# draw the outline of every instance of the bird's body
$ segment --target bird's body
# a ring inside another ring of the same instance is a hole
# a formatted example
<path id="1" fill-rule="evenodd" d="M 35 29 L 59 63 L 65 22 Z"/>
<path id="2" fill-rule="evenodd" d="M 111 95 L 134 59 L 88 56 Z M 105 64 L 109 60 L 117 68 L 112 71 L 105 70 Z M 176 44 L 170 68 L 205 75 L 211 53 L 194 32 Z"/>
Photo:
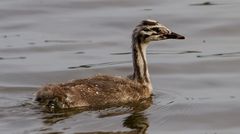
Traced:
<path id="1" fill-rule="evenodd" d="M 38 92 L 37 99 L 39 101 L 44 101 L 47 105 L 51 106 L 64 108 L 75 107 L 96 107 L 116 105 L 126 104 L 126 103 L 135 101 L 150 97 L 151 94 L 147 86 L 141 84 L 137 82 L 131 80 L 127 78 L 120 77 L 116 77 L 104 75 L 97 75 L 97 76 L 90 78 L 75 80 L 70 82 L 53 85 L 48 85 Z"/>
<path id="2" fill-rule="evenodd" d="M 76 80 L 65 83 L 57 84 L 50 84 L 40 89 L 36 94 L 36 100 L 45 106 L 63 108 L 86 107 L 107 107 L 111 106 L 122 105 L 133 102 L 137 102 L 141 100 L 146 99 L 150 97 L 152 93 L 152 86 L 148 69 L 146 58 L 146 49 L 150 41 L 157 41 L 167 39 L 183 39 L 185 37 L 170 31 L 167 27 L 162 25 L 158 22 L 154 20 L 144 20 L 133 30 L 132 41 L 133 69 L 134 69 L 133 75 L 126 77 L 118 77 L 103 75 L 98 75 L 94 77 L 83 79 Z"/>

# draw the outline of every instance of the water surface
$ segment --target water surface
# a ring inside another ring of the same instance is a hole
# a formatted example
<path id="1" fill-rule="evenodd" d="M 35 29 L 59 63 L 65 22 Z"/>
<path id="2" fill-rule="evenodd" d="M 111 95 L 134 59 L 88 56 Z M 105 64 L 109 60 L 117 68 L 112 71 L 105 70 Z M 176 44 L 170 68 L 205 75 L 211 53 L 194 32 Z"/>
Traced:
<path id="1" fill-rule="evenodd" d="M 113 133 L 126 133 L 173 134 L 238 134 L 240 121 L 240 89 L 240 49 L 239 42 L 240 28 L 239 12 L 240 2 L 236 0 L 225 1 L 221 0 L 206 1 L 198 0 L 174 0 L 170 1 L 164 0 L 77 0 L 40 0 L 36 1 L 28 0 L 1 0 L 0 11 L 0 132 L 6 134 L 76 133 Z M 37 104 L 33 102 L 34 92 L 44 84 L 61 82 L 73 79 L 82 78 L 97 74 L 126 75 L 132 73 L 131 52 L 130 48 L 131 42 L 130 38 L 133 27 L 142 19 L 150 18 L 158 20 L 173 30 L 186 36 L 185 41 L 173 40 L 152 43 L 148 50 L 148 61 L 154 89 L 154 94 L 151 105 L 145 106 L 140 106 L 136 108 L 128 107 L 113 108 L 96 111 L 78 111 L 72 110 L 55 113 L 44 112 Z"/>

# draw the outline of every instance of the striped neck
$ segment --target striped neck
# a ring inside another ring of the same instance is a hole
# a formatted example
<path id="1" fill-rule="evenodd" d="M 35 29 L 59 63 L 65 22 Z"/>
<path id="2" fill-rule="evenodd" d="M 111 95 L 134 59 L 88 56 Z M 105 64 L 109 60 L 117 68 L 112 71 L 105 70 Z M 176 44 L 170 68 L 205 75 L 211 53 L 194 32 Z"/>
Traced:
<path id="1" fill-rule="evenodd" d="M 146 57 L 146 51 L 148 44 L 149 43 L 142 43 L 140 40 L 136 41 L 133 40 L 132 48 L 133 64 L 134 69 L 133 80 L 135 80 L 147 86 L 148 86 L 149 89 L 152 90 L 152 84 L 151 86 L 150 76 L 148 70 L 147 62 Z"/>

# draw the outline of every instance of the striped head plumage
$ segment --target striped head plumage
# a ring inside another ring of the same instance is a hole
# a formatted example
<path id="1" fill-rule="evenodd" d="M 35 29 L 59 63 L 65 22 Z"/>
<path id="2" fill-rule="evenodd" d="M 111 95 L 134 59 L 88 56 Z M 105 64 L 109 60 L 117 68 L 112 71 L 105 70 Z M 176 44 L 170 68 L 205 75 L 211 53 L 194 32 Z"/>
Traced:
<path id="1" fill-rule="evenodd" d="M 152 90 L 152 84 L 151 86 L 150 76 L 148 71 L 146 54 L 146 50 L 150 41 L 158 41 L 168 39 L 185 39 L 185 37 L 181 35 L 171 31 L 170 29 L 163 25 L 158 22 L 158 21 L 147 19 L 148 20 L 144 20 L 138 25 L 137 25 L 133 32 L 132 37 L 132 50 L 133 62 L 134 72 L 132 76 L 130 78 L 139 82 L 147 86 L 150 91 Z"/>
<path id="2" fill-rule="evenodd" d="M 170 29 L 163 25 L 158 22 L 159 21 L 154 20 L 146 19 L 148 20 L 144 20 L 138 25 L 137 25 L 133 32 L 132 38 L 133 42 L 138 42 L 138 44 L 143 44 L 147 43 L 151 41 L 156 41 L 168 39 L 185 39 L 185 37 L 181 35 L 171 31 Z"/>

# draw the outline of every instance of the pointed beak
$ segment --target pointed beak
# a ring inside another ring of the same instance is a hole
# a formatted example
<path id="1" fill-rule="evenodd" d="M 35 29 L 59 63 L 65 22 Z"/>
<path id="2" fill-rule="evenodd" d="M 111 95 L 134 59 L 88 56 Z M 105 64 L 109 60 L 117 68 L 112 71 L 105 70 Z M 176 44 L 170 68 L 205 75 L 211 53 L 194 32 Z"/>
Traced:
<path id="1" fill-rule="evenodd" d="M 167 39 L 185 39 L 185 37 L 181 35 L 174 32 L 169 33 L 171 34 L 166 35 Z"/>

